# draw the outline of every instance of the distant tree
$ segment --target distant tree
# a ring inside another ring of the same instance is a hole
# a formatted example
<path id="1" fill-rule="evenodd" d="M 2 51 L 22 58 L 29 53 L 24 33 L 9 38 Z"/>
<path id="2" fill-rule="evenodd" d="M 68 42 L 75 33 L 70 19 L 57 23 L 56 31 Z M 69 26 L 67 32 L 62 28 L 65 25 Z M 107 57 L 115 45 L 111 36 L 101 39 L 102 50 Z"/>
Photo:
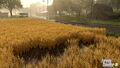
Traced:
<path id="1" fill-rule="evenodd" d="M 77 16 L 81 16 L 82 2 L 81 4 L 82 0 L 71 0 L 70 4 L 71 14 L 73 12 L 77 14 Z"/>
<path id="2" fill-rule="evenodd" d="M 67 13 L 68 14 L 73 15 L 74 13 L 72 12 L 78 13 L 78 15 L 80 15 L 81 7 L 80 1 L 81 2 L 80 0 L 54 0 L 53 3 L 54 10 L 57 14 L 57 11 L 59 15 L 62 15 Z"/>
<path id="3" fill-rule="evenodd" d="M 85 11 L 86 11 L 86 15 L 89 13 L 87 12 L 91 13 L 92 16 L 92 12 L 93 6 L 95 2 L 94 0 L 54 0 L 53 3 L 52 7 L 54 8 L 54 12 L 59 15 L 62 15 L 67 13 L 68 14 L 72 16 L 74 15 L 79 16 L 81 16 L 82 12 Z"/>
<path id="4" fill-rule="evenodd" d="M 120 0 L 97 0 L 97 3 L 100 3 L 111 6 L 112 8 L 117 10 L 118 12 L 120 8 Z"/>
<path id="5" fill-rule="evenodd" d="M 4 0 L 0 0 L 0 4 L 2 4 Z"/>
<path id="6" fill-rule="evenodd" d="M 1 7 L 7 8 L 9 10 L 11 17 L 13 14 L 12 13 L 13 9 L 18 8 L 22 8 L 21 1 L 19 0 L 2 0 L 4 1 L 1 0 L 1 2 L 3 6 Z"/>
<path id="7" fill-rule="evenodd" d="M 93 7 L 95 3 L 95 0 L 82 0 L 82 3 L 81 4 L 83 5 L 83 9 L 86 10 L 86 15 L 90 13 L 92 14 L 90 14 L 92 17 L 93 11 Z"/>
<path id="8" fill-rule="evenodd" d="M 2 2 L 2 1 L 3 0 L 0 0 L 0 6 Z"/>
<path id="9" fill-rule="evenodd" d="M 112 0 L 96 0 L 97 2 L 98 3 L 108 5 L 110 5 L 111 1 Z"/>
<path id="10" fill-rule="evenodd" d="M 54 11 L 56 15 L 61 15 L 61 13 L 63 10 L 62 6 L 63 8 L 62 1 L 63 0 L 54 0 L 53 3 L 52 7 L 54 8 Z M 59 13 L 58 14 L 58 12 L 59 12 Z"/>
<path id="11" fill-rule="evenodd" d="M 120 8 L 120 0 L 111 0 L 111 4 L 113 8 L 115 8 L 118 12 Z"/>
<path id="12" fill-rule="evenodd" d="M 0 0 L 0 8 L 1 8 L 4 1 L 5 0 Z"/>
<path id="13" fill-rule="evenodd" d="M 93 12 L 94 0 L 90 0 L 90 3 L 91 7 L 90 5 L 91 9 L 91 17 L 93 14 Z"/>

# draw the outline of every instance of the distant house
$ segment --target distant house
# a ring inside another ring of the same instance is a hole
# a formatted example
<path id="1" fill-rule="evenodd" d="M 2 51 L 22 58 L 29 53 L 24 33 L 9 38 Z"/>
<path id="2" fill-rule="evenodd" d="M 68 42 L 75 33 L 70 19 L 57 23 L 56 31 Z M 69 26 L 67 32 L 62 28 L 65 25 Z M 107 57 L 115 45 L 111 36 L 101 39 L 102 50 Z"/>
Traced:
<path id="1" fill-rule="evenodd" d="M 9 16 L 7 15 L 10 13 L 4 12 L 0 12 L 0 18 L 4 18 Z"/>
<path id="2" fill-rule="evenodd" d="M 29 16 L 29 12 L 30 12 L 29 8 L 21 8 L 19 9 L 14 9 L 12 12 L 14 17 L 15 16 L 27 16 L 25 17 Z M 0 11 L 0 17 L 9 17 L 10 15 L 9 10 L 5 8 L 1 8 Z"/>
<path id="3" fill-rule="evenodd" d="M 8 15 L 9 18 L 10 14 L 9 10 L 5 8 L 1 8 L 0 11 L 2 14 L 0 15 L 4 15 L 2 16 L 7 15 Z M 13 15 L 13 16 L 18 14 L 19 10 L 17 9 L 15 9 L 12 11 Z"/>

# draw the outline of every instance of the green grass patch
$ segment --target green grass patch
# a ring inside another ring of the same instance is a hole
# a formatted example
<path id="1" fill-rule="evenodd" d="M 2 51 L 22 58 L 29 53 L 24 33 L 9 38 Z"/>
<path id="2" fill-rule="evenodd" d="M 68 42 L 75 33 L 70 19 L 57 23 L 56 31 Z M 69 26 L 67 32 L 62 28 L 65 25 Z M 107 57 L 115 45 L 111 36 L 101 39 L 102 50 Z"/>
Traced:
<path id="1" fill-rule="evenodd" d="M 111 20 L 89 20 L 89 23 L 102 24 L 109 24 L 115 26 L 120 26 L 120 19 L 115 19 Z"/>
<path id="2" fill-rule="evenodd" d="M 109 24 L 115 26 L 120 26 L 120 17 L 119 19 L 105 20 L 99 20 L 89 19 L 84 17 L 80 17 L 72 16 L 63 15 L 61 16 L 55 16 L 54 19 L 56 20 L 60 20 L 70 22 L 83 23 L 91 23 L 95 24 L 93 23 L 98 24 Z"/>
<path id="3" fill-rule="evenodd" d="M 119 33 L 107 32 L 107 34 L 105 35 L 109 36 L 120 37 L 120 33 Z"/>

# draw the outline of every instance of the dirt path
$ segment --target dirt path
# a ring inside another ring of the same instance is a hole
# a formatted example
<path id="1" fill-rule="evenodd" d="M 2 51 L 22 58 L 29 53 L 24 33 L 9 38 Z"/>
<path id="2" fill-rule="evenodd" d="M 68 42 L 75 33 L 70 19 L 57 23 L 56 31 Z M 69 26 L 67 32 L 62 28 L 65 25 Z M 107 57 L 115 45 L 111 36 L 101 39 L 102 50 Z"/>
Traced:
<path id="1" fill-rule="evenodd" d="M 79 25 L 77 26 L 81 25 L 80 26 L 93 27 L 106 28 L 107 30 L 107 32 L 112 32 L 113 33 L 120 34 L 120 26 L 107 24 L 100 24 L 90 23 L 86 23 L 74 22 L 68 22 L 62 21 L 58 21 L 56 22 L 61 22 L 66 24 Z"/>

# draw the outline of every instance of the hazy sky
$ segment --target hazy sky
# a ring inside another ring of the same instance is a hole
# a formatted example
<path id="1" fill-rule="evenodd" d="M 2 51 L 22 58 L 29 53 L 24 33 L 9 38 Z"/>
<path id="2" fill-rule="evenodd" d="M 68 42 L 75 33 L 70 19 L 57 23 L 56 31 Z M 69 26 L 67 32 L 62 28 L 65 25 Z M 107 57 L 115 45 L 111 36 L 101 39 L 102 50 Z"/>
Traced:
<path id="1" fill-rule="evenodd" d="M 42 3 L 47 4 L 47 0 L 25 0 L 21 0 L 23 7 L 30 7 L 30 4 L 34 3 L 38 3 L 38 2 Z M 48 0 L 49 1 L 49 5 L 52 4 L 53 0 Z M 43 3 L 43 1 L 44 1 L 44 2 Z"/>

